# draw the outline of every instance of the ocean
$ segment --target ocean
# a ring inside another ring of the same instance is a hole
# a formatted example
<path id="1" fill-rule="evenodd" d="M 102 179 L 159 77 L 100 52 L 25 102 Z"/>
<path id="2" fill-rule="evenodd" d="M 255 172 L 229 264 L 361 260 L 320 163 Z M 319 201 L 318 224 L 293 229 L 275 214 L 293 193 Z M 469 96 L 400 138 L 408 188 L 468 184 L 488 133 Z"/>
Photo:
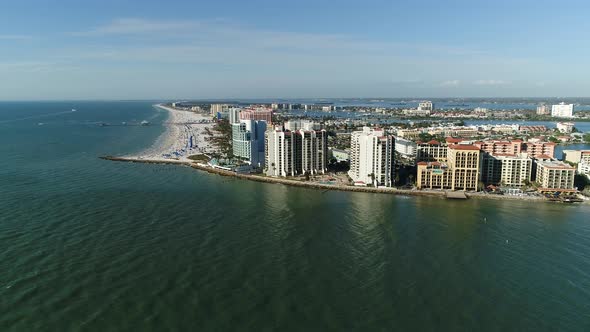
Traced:
<path id="1" fill-rule="evenodd" d="M 0 107 L 0 325 L 0 331 L 348 331 L 396 330 L 411 331 L 582 331 L 590 329 L 590 206 L 512 201 L 448 201 L 437 198 L 323 191 L 232 179 L 204 173 L 186 167 L 113 162 L 97 159 L 100 155 L 132 153 L 149 147 L 163 131 L 167 114 L 152 107 L 150 102 L 1 102 Z M 152 126 L 133 126 L 144 119 Z"/>

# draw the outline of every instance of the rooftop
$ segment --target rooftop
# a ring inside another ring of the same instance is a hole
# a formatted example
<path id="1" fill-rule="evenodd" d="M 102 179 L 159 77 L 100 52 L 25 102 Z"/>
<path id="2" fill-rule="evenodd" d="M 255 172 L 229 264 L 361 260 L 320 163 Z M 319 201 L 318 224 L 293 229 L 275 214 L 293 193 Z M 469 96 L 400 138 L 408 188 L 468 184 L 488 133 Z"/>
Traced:
<path id="1" fill-rule="evenodd" d="M 476 146 L 472 145 L 461 145 L 455 144 L 449 146 L 449 149 L 458 150 L 474 151 L 478 151 L 481 149 Z"/>

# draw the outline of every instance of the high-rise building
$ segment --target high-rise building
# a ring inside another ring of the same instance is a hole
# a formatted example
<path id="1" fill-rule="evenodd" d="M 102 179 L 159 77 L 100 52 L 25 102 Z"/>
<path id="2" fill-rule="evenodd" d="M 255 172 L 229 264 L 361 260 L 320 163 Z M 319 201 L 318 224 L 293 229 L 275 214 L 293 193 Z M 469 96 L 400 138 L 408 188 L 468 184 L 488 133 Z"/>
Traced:
<path id="1" fill-rule="evenodd" d="M 229 120 L 230 124 L 232 124 L 239 123 L 240 117 L 241 108 L 230 108 L 229 111 Z"/>
<path id="2" fill-rule="evenodd" d="M 574 104 L 566 104 L 563 102 L 557 105 L 552 105 L 551 112 L 551 116 L 554 117 L 569 118 L 573 117 L 574 108 Z"/>
<path id="3" fill-rule="evenodd" d="M 513 187 L 521 187 L 531 180 L 533 163 L 532 159 L 526 154 L 499 154 L 493 155 L 488 153 L 484 153 L 482 165 L 481 178 L 485 184 L 490 184 Z"/>
<path id="4" fill-rule="evenodd" d="M 349 175 L 356 185 L 372 185 L 376 187 L 381 186 L 389 187 L 393 185 L 394 179 L 394 140 L 393 136 L 389 135 L 382 129 L 372 129 L 368 127 L 364 127 L 362 131 L 356 131 L 351 134 L 350 168 Z"/>
<path id="5" fill-rule="evenodd" d="M 537 161 L 536 176 L 536 181 L 540 186 L 540 191 L 557 190 L 555 191 L 566 190 L 570 190 L 574 189 L 574 180 L 576 169 L 573 167 L 563 162 L 553 160 L 555 161 Z"/>
<path id="6" fill-rule="evenodd" d="M 210 109 L 210 114 L 212 117 L 216 117 L 219 118 L 221 113 L 222 114 L 227 113 L 231 105 L 227 104 L 211 104 Z"/>
<path id="7" fill-rule="evenodd" d="M 246 160 L 254 167 L 264 167 L 265 140 L 264 135 L 267 125 L 266 121 L 245 120 L 241 120 L 237 123 L 232 123 L 232 143 L 233 153 L 235 157 L 240 157 Z"/>
<path id="8" fill-rule="evenodd" d="M 417 109 L 421 111 L 432 111 L 434 110 L 434 106 L 432 102 L 433 101 L 421 101 L 423 102 L 419 102 L 418 107 Z"/>
<path id="9" fill-rule="evenodd" d="M 325 173 L 327 165 L 328 150 L 327 147 L 327 132 L 324 130 L 309 130 L 301 128 L 294 130 L 286 129 L 294 126 L 294 124 L 287 123 L 284 125 L 273 128 L 266 131 L 265 136 L 265 161 L 266 175 L 271 176 L 279 176 L 283 177 L 307 174 L 312 174 Z"/>

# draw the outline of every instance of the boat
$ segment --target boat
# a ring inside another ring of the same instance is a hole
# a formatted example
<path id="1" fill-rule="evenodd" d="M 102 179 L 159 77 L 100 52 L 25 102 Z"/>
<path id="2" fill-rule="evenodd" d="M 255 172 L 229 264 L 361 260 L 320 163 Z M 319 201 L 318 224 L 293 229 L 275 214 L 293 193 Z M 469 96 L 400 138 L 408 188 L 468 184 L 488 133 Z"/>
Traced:
<path id="1" fill-rule="evenodd" d="M 72 112 L 76 112 L 78 110 L 74 109 L 71 109 Z"/>
<path id="2" fill-rule="evenodd" d="M 150 122 L 145 120 L 141 121 L 140 125 L 142 126 L 146 126 L 150 125 Z"/>

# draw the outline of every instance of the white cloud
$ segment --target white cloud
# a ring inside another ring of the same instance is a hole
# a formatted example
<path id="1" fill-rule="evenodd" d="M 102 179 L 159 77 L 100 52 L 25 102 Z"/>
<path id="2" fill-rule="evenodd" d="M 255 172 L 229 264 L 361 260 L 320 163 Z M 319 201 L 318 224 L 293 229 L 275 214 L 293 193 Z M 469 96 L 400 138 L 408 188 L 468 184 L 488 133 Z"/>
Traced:
<path id="1" fill-rule="evenodd" d="M 0 33 L 0 40 L 21 40 L 30 39 L 33 37 L 26 35 L 1 35 Z"/>
<path id="2" fill-rule="evenodd" d="M 508 85 L 511 83 L 503 80 L 496 80 L 490 79 L 492 80 L 477 80 L 473 82 L 476 85 L 499 86 L 502 85 Z"/>
<path id="3" fill-rule="evenodd" d="M 457 86 L 461 83 L 460 82 L 459 80 L 447 80 L 440 83 L 439 86 L 446 87 L 452 87 Z"/>

